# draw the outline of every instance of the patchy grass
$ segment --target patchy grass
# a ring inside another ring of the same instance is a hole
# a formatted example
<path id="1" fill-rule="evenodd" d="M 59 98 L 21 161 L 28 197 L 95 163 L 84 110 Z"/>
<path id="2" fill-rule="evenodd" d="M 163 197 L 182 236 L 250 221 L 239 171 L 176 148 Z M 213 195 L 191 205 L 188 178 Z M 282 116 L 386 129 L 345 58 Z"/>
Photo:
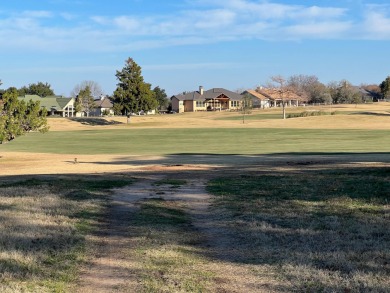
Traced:
<path id="1" fill-rule="evenodd" d="M 263 174 L 252 174 L 233 177 L 223 177 L 211 181 L 207 190 L 216 195 L 215 204 L 224 217 L 221 223 L 234 229 L 241 242 L 241 249 L 245 251 L 241 256 L 240 262 L 251 264 L 260 271 L 262 267 L 271 268 L 274 272 L 287 286 L 289 292 L 386 292 L 390 286 L 390 229 L 390 208 L 389 204 L 390 172 L 388 168 L 368 169 L 367 168 L 314 171 L 285 171 Z"/>
<path id="2" fill-rule="evenodd" d="M 164 185 L 168 185 L 172 187 L 170 188 L 179 188 L 179 187 L 187 184 L 187 181 L 182 179 L 165 179 L 158 181 L 154 183 L 154 185 L 159 186 Z"/>
<path id="3" fill-rule="evenodd" d="M 103 213 L 106 197 L 110 188 L 130 184 L 130 180 L 98 180 L 91 178 L 82 180 L 73 179 L 31 179 L 22 181 L 3 183 L 0 187 L 0 208 L 1 212 L 0 233 L 0 292 L 63 292 L 68 290 L 71 283 L 77 279 L 78 273 L 78 266 L 83 260 L 85 256 L 85 236 L 92 231 L 95 223 Z"/>
<path id="4" fill-rule="evenodd" d="M 199 234 L 193 229 L 190 219 L 178 202 L 162 200 L 158 198 L 144 201 L 141 205 L 140 210 L 134 215 L 134 219 L 129 223 L 131 235 L 134 237 L 136 250 L 132 249 L 128 251 L 134 262 L 138 263 L 138 269 L 139 281 L 141 282 L 142 292 L 211 292 L 212 281 L 214 276 L 212 272 L 202 269 L 203 265 L 208 261 L 199 255 L 199 249 L 194 246 L 202 241 Z"/>

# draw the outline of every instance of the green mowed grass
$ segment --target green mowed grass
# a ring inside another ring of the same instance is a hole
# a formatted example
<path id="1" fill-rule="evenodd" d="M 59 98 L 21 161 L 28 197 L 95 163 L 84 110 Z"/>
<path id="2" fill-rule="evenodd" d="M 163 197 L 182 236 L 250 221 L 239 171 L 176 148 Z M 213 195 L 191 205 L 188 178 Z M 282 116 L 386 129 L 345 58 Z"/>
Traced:
<path id="1" fill-rule="evenodd" d="M 230 116 L 218 118 L 214 119 L 216 120 L 220 120 L 235 121 L 244 120 L 242 119 L 254 121 L 257 120 L 265 120 L 276 119 L 280 119 L 283 117 L 281 113 L 271 113 L 251 114 L 246 114 L 245 116 L 242 114 L 236 113 L 238 114 Z"/>
<path id="2" fill-rule="evenodd" d="M 32 152 L 65 154 L 120 154 L 143 155 L 194 154 L 261 154 L 284 153 L 332 153 L 355 152 L 387 152 L 390 144 L 390 130 L 319 130 L 297 129 L 213 129 L 154 129 L 98 130 L 63 132 L 50 132 L 45 134 L 35 133 L 30 133 L 11 142 L 0 146 L 1 150 L 10 151 Z"/>
<path id="3" fill-rule="evenodd" d="M 332 167 L 327 170 L 315 171 L 280 171 L 224 177 L 211 180 L 208 187 L 209 192 L 215 195 L 215 205 L 219 208 L 215 213 L 215 225 L 231 227 L 240 242 L 240 248 L 243 252 L 238 261 L 256 266 L 261 277 L 262 267 L 271 268 L 287 287 L 289 292 L 388 292 L 390 282 L 388 277 L 390 273 L 390 212 L 389 205 L 390 173 L 389 168 L 380 168 L 334 169 Z"/>

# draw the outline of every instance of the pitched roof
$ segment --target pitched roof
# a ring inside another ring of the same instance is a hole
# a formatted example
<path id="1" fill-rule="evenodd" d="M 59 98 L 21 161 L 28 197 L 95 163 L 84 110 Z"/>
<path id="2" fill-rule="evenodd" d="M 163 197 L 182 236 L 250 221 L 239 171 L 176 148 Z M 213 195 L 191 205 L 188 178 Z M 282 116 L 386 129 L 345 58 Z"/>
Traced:
<path id="1" fill-rule="evenodd" d="M 356 91 L 360 93 L 364 96 L 370 97 L 376 99 L 380 98 L 381 96 L 381 94 L 377 92 L 371 91 L 358 86 L 352 86 Z"/>
<path id="2" fill-rule="evenodd" d="M 113 106 L 113 105 L 109 98 L 105 97 L 102 99 L 96 99 L 95 102 L 96 107 L 101 108 L 112 108 Z"/>
<path id="3" fill-rule="evenodd" d="M 34 102 L 39 101 L 42 108 L 46 108 L 48 110 L 54 110 L 61 111 L 71 102 L 73 98 L 66 98 L 62 96 L 50 96 L 43 98 L 37 95 L 26 95 L 24 96 L 18 97 L 19 100 L 22 100 L 26 102 L 30 101 L 30 100 Z"/>
<path id="4" fill-rule="evenodd" d="M 273 98 L 270 97 L 265 95 L 258 92 L 254 90 L 247 90 L 242 94 L 248 93 L 255 97 L 256 98 L 260 99 L 261 100 L 268 100 Z"/>
<path id="5" fill-rule="evenodd" d="M 231 100 L 241 100 L 242 96 L 240 94 L 221 88 L 213 88 L 211 89 L 203 92 L 202 96 L 199 91 L 196 91 L 184 94 L 171 96 L 174 97 L 181 101 L 189 101 L 187 100 L 199 101 L 210 100 L 215 99 L 223 95 L 227 97 Z"/>
<path id="6" fill-rule="evenodd" d="M 282 99 L 277 89 L 267 88 L 259 88 L 255 90 L 260 94 L 272 100 L 280 100 Z M 284 99 L 293 100 L 298 100 L 302 101 L 307 99 L 303 98 L 292 91 L 288 90 L 284 93 Z"/>

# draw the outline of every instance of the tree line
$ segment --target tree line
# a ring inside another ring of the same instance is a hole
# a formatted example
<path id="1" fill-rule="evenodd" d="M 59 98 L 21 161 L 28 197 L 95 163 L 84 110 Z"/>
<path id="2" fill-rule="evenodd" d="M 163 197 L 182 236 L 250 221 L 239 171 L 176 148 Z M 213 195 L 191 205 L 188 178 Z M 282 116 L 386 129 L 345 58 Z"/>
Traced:
<path id="1" fill-rule="evenodd" d="M 285 78 L 281 76 L 275 76 L 271 77 L 271 82 L 267 83 L 267 87 L 277 89 L 282 93 L 290 91 L 293 92 L 311 104 L 355 104 L 376 101 L 390 98 L 390 75 L 383 82 L 378 85 L 374 84 L 365 84 L 358 86 L 354 86 L 348 80 L 332 81 L 326 85 L 320 82 L 318 78 L 314 75 L 294 75 L 288 78 Z"/>
<path id="2" fill-rule="evenodd" d="M 19 100 L 18 97 L 28 95 L 37 95 L 43 98 L 50 96 L 56 96 L 48 83 L 39 82 L 18 88 L 12 87 L 5 90 L 0 90 L 0 144 L 14 139 L 18 136 L 30 131 L 35 131 L 46 132 L 49 128 L 47 124 L 47 110 L 40 107 L 40 102 Z M 128 115 L 142 111 L 147 111 L 157 109 L 165 109 L 168 105 L 168 100 L 164 89 L 157 86 L 152 91 L 151 84 L 145 82 L 142 75 L 141 68 L 133 59 L 128 58 L 122 70 L 115 73 L 118 80 L 117 87 L 111 98 L 113 102 L 115 114 L 120 115 Z M 76 99 L 75 104 L 75 112 L 84 112 L 88 115 L 95 106 L 95 98 L 101 96 L 103 92 L 98 84 L 92 81 L 85 81 L 80 84 L 76 85 L 71 94 Z"/>
<path id="3" fill-rule="evenodd" d="M 315 75 L 294 75 L 286 79 L 280 76 L 272 76 L 270 86 L 283 96 L 284 91 L 292 91 L 299 96 L 306 99 L 310 103 L 338 104 L 347 103 L 358 103 L 372 101 L 372 97 L 378 97 L 378 99 L 390 99 L 390 75 L 378 85 L 364 85 L 356 87 L 346 80 L 331 82 L 327 85 L 321 83 Z M 48 130 L 46 118 L 48 112 L 41 108 L 38 102 L 26 102 L 18 100 L 18 96 L 37 95 L 43 98 L 55 95 L 49 83 L 38 82 L 19 88 L 12 87 L 6 90 L 0 90 L 0 143 L 11 140 L 17 136 L 29 131 L 39 131 L 44 132 Z M 128 58 L 123 68 L 117 71 L 115 75 L 118 81 L 116 89 L 110 98 L 114 106 L 114 114 L 119 115 L 129 115 L 143 111 L 145 112 L 156 109 L 161 110 L 169 107 L 169 101 L 164 89 L 157 86 L 152 89 L 150 84 L 144 81 L 141 68 L 132 58 Z M 96 82 L 90 81 L 85 81 L 75 86 L 71 94 L 76 99 L 75 108 L 76 112 L 84 112 L 88 115 L 95 106 L 94 99 L 102 95 L 102 90 Z M 362 93 L 361 89 L 365 90 L 369 95 Z"/>

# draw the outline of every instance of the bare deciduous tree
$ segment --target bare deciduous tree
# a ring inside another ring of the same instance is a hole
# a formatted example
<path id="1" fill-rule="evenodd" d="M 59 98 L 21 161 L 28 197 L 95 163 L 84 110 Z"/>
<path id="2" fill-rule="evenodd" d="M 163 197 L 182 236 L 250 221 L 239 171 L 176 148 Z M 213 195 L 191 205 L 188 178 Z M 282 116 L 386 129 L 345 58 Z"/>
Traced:
<path id="1" fill-rule="evenodd" d="M 99 98 L 103 93 L 103 92 L 100 86 L 97 82 L 93 81 L 84 81 L 75 86 L 71 93 L 71 96 L 75 98 L 76 97 L 79 95 L 80 91 L 84 90 L 88 87 L 91 94 L 93 98 Z"/>
<path id="2" fill-rule="evenodd" d="M 286 109 L 285 109 L 287 101 L 288 95 L 290 91 L 289 87 L 287 86 L 287 82 L 285 78 L 280 75 L 270 76 L 271 81 L 268 84 L 268 90 L 271 92 L 281 100 L 282 109 L 283 113 L 283 119 L 286 119 Z"/>

